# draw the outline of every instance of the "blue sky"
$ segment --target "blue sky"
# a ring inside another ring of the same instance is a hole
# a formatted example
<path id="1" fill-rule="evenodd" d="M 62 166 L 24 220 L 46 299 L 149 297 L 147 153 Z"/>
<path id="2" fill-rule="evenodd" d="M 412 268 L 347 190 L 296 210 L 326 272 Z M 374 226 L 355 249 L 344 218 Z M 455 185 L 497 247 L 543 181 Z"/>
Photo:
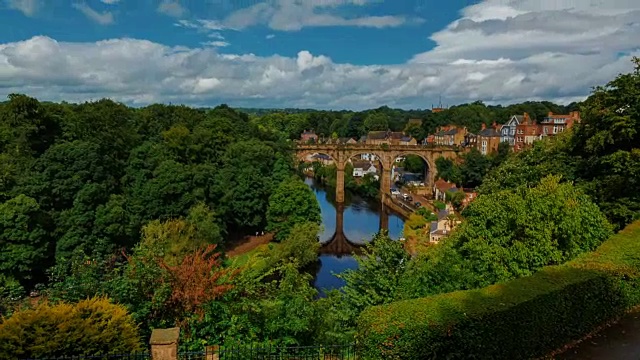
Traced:
<path id="1" fill-rule="evenodd" d="M 372 0 L 84 0 L 56 1 L 34 0 L 0 0 L 0 96 L 20 91 L 44 100 L 86 101 L 106 96 L 135 106 L 166 101 L 208 107 L 224 102 L 233 106 L 341 108 L 360 109 L 386 105 L 407 108 L 428 108 L 441 96 L 449 104 L 480 100 L 493 104 L 545 99 L 564 103 L 585 98 L 591 88 L 631 69 L 630 59 L 640 49 L 640 2 L 633 0 L 396 0 L 392 1 Z"/>

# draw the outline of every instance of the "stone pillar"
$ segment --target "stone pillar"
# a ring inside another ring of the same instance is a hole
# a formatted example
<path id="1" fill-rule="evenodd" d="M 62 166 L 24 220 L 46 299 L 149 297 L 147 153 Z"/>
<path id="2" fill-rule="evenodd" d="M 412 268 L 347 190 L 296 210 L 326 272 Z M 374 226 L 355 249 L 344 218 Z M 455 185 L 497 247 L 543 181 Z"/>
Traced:
<path id="1" fill-rule="evenodd" d="M 388 230 L 389 228 L 389 218 L 385 203 L 385 201 L 383 198 L 380 214 L 380 222 L 379 226 L 380 230 Z M 390 201 L 390 199 L 387 200 Z"/>
<path id="2" fill-rule="evenodd" d="M 340 204 L 344 203 L 345 196 L 344 191 L 345 191 L 344 186 L 344 166 L 338 166 L 337 168 L 336 181 L 336 203 Z"/>
<path id="3" fill-rule="evenodd" d="M 150 339 L 151 351 L 152 360 L 178 360 L 178 342 L 180 329 L 176 326 L 175 328 L 161 329 L 153 329 Z"/>
<path id="4" fill-rule="evenodd" d="M 384 199 L 384 196 L 388 196 L 390 194 L 391 182 L 391 170 L 390 166 L 382 168 L 382 171 L 380 179 L 380 191 L 381 199 Z"/>
<path id="5" fill-rule="evenodd" d="M 425 184 L 431 192 L 435 183 L 436 169 L 429 166 L 428 166 L 426 183 Z"/>

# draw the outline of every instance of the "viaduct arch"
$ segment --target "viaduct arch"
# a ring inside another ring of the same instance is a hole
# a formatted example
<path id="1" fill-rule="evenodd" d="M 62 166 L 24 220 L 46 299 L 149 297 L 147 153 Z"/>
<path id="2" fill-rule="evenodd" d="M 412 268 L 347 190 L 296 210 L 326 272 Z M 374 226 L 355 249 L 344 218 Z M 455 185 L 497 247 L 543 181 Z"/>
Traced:
<path id="1" fill-rule="evenodd" d="M 426 161 L 428 167 L 427 186 L 432 187 L 434 183 L 436 171 L 435 160 L 440 157 L 453 159 L 458 157 L 463 150 L 457 147 L 449 146 L 411 145 L 392 145 L 384 144 L 380 145 L 366 144 L 297 144 L 296 149 L 296 155 L 299 160 L 304 161 L 307 156 L 318 153 L 327 155 L 331 157 L 335 163 L 337 168 L 336 187 L 336 202 L 340 203 L 344 203 L 344 170 L 348 160 L 354 156 L 365 153 L 374 154 L 379 158 L 382 166 L 382 170 L 380 178 L 380 190 L 382 201 L 390 195 L 391 183 L 391 170 L 396 158 L 400 156 L 409 155 L 415 155 L 419 156 Z"/>

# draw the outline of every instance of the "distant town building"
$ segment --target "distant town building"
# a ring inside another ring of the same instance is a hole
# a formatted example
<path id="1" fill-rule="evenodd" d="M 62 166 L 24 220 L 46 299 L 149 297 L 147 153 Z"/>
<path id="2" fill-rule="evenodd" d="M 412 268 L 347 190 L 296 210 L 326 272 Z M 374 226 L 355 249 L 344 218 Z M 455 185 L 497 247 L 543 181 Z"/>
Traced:
<path id="1" fill-rule="evenodd" d="M 389 130 L 385 131 L 370 131 L 364 139 L 365 144 L 376 145 L 386 144 L 391 145 L 416 145 L 417 141 L 412 137 L 407 135 L 402 132 L 393 132 Z"/>
<path id="2" fill-rule="evenodd" d="M 580 123 L 580 114 L 577 110 L 565 115 L 549 113 L 540 123 L 541 131 L 541 136 L 552 136 L 565 130 L 572 127 L 576 123 Z"/>
<path id="3" fill-rule="evenodd" d="M 510 146 L 514 146 L 516 142 L 516 129 L 518 125 L 530 122 L 530 117 L 525 111 L 524 115 L 513 115 L 501 128 L 501 142 L 507 142 Z"/>
<path id="4" fill-rule="evenodd" d="M 434 145 L 446 145 L 450 146 L 455 145 L 460 145 L 464 143 L 465 136 L 467 133 L 466 127 L 458 127 L 454 125 L 448 125 L 437 128 L 434 138 Z"/>
<path id="5" fill-rule="evenodd" d="M 481 131 L 478 133 L 476 143 L 476 148 L 484 155 L 497 151 L 499 145 L 501 141 L 501 133 L 497 129 L 498 125 L 494 122 L 490 128 L 487 128 L 483 122 Z"/>
<path id="6" fill-rule="evenodd" d="M 301 135 L 301 141 L 306 143 L 311 141 L 317 143 L 318 141 L 318 137 L 313 130 L 305 130 Z"/>

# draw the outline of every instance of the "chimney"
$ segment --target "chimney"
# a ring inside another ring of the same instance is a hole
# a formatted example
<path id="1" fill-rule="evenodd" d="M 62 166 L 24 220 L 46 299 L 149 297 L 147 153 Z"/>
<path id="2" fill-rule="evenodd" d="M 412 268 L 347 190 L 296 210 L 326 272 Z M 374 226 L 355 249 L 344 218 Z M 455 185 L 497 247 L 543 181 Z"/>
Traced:
<path id="1" fill-rule="evenodd" d="M 553 112 L 550 111 L 548 114 L 548 116 L 553 116 Z"/>
<path id="2" fill-rule="evenodd" d="M 526 124 L 530 123 L 530 118 L 528 113 L 526 112 L 524 112 L 523 121 Z"/>
<path id="3" fill-rule="evenodd" d="M 486 124 L 483 122 L 481 125 L 481 130 L 485 130 L 486 128 Z"/>
<path id="4" fill-rule="evenodd" d="M 497 125 L 496 121 L 493 121 L 492 126 L 493 129 L 497 129 Z"/>

